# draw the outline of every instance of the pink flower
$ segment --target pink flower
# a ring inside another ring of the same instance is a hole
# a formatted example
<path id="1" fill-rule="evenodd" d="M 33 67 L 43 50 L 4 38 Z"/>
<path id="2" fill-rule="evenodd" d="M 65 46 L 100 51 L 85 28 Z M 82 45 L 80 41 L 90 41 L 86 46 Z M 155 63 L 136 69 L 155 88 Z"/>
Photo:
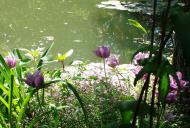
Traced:
<path id="1" fill-rule="evenodd" d="M 145 59 L 149 57 L 149 53 L 138 52 L 140 53 L 136 54 L 133 60 L 133 62 L 135 65 L 139 65 L 140 62 Z"/>
<path id="2" fill-rule="evenodd" d="M 187 87 L 185 86 L 190 83 L 188 81 L 180 80 L 180 86 L 182 89 Z"/>
<path id="3" fill-rule="evenodd" d="M 177 72 L 176 73 L 176 74 L 179 80 L 182 80 L 183 76 L 181 72 L 179 71 Z"/>
<path id="4" fill-rule="evenodd" d="M 10 55 L 6 57 L 5 56 L 5 61 L 10 68 L 14 68 L 16 66 L 17 58 L 11 55 Z"/>
<path id="5" fill-rule="evenodd" d="M 176 80 L 172 77 L 174 76 L 169 75 L 170 83 L 170 88 L 173 90 L 177 90 L 178 88 Z"/>
<path id="6" fill-rule="evenodd" d="M 110 67 L 115 68 L 118 64 L 119 66 L 119 56 L 115 55 L 111 55 L 109 58 L 108 57 L 106 61 L 107 63 Z"/>
<path id="7" fill-rule="evenodd" d="M 142 68 L 142 66 L 136 66 L 136 68 L 131 71 L 136 75 L 139 73 Z M 146 80 L 146 79 L 148 75 L 148 73 L 145 73 L 142 78 L 142 80 Z"/>

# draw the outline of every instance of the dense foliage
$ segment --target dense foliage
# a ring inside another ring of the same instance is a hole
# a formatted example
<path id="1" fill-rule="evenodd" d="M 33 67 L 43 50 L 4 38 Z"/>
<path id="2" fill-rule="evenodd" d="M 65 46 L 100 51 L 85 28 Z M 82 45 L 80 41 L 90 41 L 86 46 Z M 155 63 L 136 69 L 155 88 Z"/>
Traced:
<path id="1" fill-rule="evenodd" d="M 190 18 L 189 11 L 189 4 L 187 0 L 183 6 L 178 2 L 174 3 L 170 0 L 164 2 L 164 9 L 161 15 L 161 20 L 157 19 L 157 0 L 154 0 L 152 20 L 152 27 L 151 31 L 147 31 L 140 23 L 132 19 L 128 20 L 130 24 L 143 32 L 150 40 L 150 44 L 138 50 L 134 55 L 131 62 L 133 73 L 126 78 L 119 67 L 119 56 L 112 53 L 109 46 L 100 46 L 95 49 L 94 54 L 103 60 L 103 64 L 100 68 L 103 74 L 94 74 L 90 75 L 86 78 L 82 76 L 87 67 L 85 63 L 81 63 L 77 64 L 77 70 L 73 76 L 67 71 L 65 63 L 66 59 L 72 55 L 73 49 L 63 54 L 58 54 L 56 59 L 49 58 L 49 53 L 53 45 L 46 49 L 38 49 L 34 50 L 22 49 L 15 49 L 6 56 L 0 55 L 0 127 L 5 128 L 12 127 L 56 127 L 54 128 L 62 127 L 71 128 L 98 127 L 114 128 L 121 127 L 144 128 L 148 127 L 169 128 L 181 127 L 186 128 L 190 127 L 189 122 L 189 88 L 188 75 L 190 74 L 184 71 L 189 68 L 189 51 L 187 46 L 189 46 L 189 27 L 188 22 Z M 178 65 L 171 60 L 178 50 L 174 47 L 168 50 L 168 43 L 172 44 L 172 46 L 179 45 L 183 56 L 183 64 Z M 61 65 L 61 69 L 50 70 L 45 68 L 49 63 L 53 63 Z M 113 75 L 115 75 L 117 83 L 115 87 L 111 80 Z M 160 30 L 160 36 L 154 33 L 157 26 Z M 155 36 L 158 36 L 157 40 L 155 42 Z M 133 85 L 129 82 L 133 79 Z M 128 88 L 125 92 L 123 87 Z M 172 41 L 173 36 L 176 36 L 174 40 Z M 94 70 L 99 70 L 96 66 Z M 172 50 L 175 54 L 173 55 Z"/>

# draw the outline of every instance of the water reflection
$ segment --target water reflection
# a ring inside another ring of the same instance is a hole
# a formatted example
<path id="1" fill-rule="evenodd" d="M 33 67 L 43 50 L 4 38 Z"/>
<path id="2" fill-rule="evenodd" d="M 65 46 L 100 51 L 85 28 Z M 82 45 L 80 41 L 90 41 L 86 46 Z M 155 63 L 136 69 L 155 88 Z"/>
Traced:
<path id="1" fill-rule="evenodd" d="M 74 54 L 72 59 L 80 59 L 91 60 L 95 61 L 97 59 L 92 52 L 96 46 L 103 44 L 108 44 L 112 46 L 112 50 L 114 53 L 121 54 L 122 62 L 129 62 L 131 56 L 135 49 L 137 49 L 138 45 L 133 43 L 133 38 L 142 36 L 137 30 L 127 24 L 127 20 L 129 16 L 128 12 L 103 9 L 98 9 L 95 5 L 102 0 L 34 0 L 18 0 L 14 1 L 10 0 L 0 0 L 0 6 L 1 4 L 0 12 L 1 10 L 0 19 L 0 50 L 3 51 L 9 50 L 13 48 L 20 47 L 30 48 L 33 47 L 43 47 L 47 45 L 52 42 L 56 42 L 53 48 L 53 54 L 62 53 L 72 48 L 75 50 Z"/>

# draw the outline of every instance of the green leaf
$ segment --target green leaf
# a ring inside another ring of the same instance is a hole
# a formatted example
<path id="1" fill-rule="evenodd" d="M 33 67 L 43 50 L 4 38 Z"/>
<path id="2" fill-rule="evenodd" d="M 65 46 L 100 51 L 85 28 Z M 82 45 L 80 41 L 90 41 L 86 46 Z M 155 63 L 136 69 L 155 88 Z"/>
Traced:
<path id="1" fill-rule="evenodd" d="M 83 112 L 85 119 L 85 123 L 86 121 L 87 126 L 89 126 L 88 119 L 87 112 L 85 108 L 81 98 L 77 91 L 71 83 L 67 82 L 66 85 L 71 91 L 72 89 L 72 91 L 77 99 L 78 100 Z"/>
<path id="2" fill-rule="evenodd" d="M 53 46 L 54 44 L 53 42 L 48 49 L 47 47 L 47 49 L 42 55 L 40 58 L 39 63 L 38 61 L 37 69 L 40 70 L 41 70 L 41 68 L 43 64 L 43 58 L 47 56 L 47 55 Z"/>
<path id="3" fill-rule="evenodd" d="M 7 124 L 4 118 L 2 113 L 0 111 L 0 121 L 1 119 L 0 123 L 2 124 L 0 124 L 1 128 L 8 128 Z"/>
<path id="4" fill-rule="evenodd" d="M 137 28 L 147 34 L 147 32 L 145 28 L 137 21 L 132 19 L 128 19 L 129 23 L 133 26 Z"/>
<path id="5" fill-rule="evenodd" d="M 122 112 L 121 113 L 122 119 L 122 123 L 125 124 L 130 124 L 130 122 L 133 118 L 133 111 L 124 111 Z"/>
<path id="6" fill-rule="evenodd" d="M 9 110 L 9 104 L 5 101 L 3 97 L 0 96 L 0 100 Z"/>
<path id="7" fill-rule="evenodd" d="M 169 90 L 169 76 L 167 72 L 164 72 L 160 78 L 159 93 L 160 100 L 163 105 L 165 102 L 165 100 Z"/>
<path id="8" fill-rule="evenodd" d="M 37 92 L 37 89 L 33 89 L 33 91 L 32 89 L 24 100 L 22 104 L 22 106 L 17 118 L 17 121 L 16 128 L 20 128 L 21 126 L 20 127 L 22 119 L 25 112 L 25 109 L 28 103 L 34 94 L 35 93 Z"/>
<path id="9" fill-rule="evenodd" d="M 56 108 L 55 106 L 53 109 L 54 112 L 53 113 L 54 124 L 54 128 L 58 128 L 59 118 L 59 114 L 57 109 Z"/>
<path id="10" fill-rule="evenodd" d="M 124 101 L 119 104 L 119 108 L 121 113 L 123 123 L 126 124 L 130 124 L 130 122 L 133 118 L 133 115 L 136 110 L 138 102 L 139 101 L 133 100 L 129 101 Z M 150 107 L 147 103 L 143 102 L 140 104 L 140 108 L 139 111 L 138 116 L 142 116 L 147 115 L 150 111 Z"/>

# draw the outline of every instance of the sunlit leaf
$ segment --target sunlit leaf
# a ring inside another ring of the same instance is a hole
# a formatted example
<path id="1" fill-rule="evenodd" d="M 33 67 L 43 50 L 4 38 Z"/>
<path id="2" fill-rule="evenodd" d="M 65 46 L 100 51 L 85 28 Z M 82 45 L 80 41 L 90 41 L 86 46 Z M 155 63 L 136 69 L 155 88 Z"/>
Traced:
<path id="1" fill-rule="evenodd" d="M 165 102 L 165 100 L 169 90 L 169 77 L 167 72 L 164 72 L 161 77 L 160 80 L 159 91 L 159 95 L 161 103 L 164 104 Z"/>
<path id="2" fill-rule="evenodd" d="M 137 21 L 132 19 L 128 19 L 129 23 L 133 26 L 137 28 L 147 34 L 147 32 L 145 28 Z"/>
<path id="3" fill-rule="evenodd" d="M 88 119 L 87 112 L 85 108 L 81 98 L 79 94 L 72 84 L 68 82 L 67 82 L 66 86 L 71 90 L 72 90 L 72 91 L 77 99 L 78 100 L 83 112 L 85 117 L 85 121 L 87 125 L 88 126 L 89 126 Z"/>

